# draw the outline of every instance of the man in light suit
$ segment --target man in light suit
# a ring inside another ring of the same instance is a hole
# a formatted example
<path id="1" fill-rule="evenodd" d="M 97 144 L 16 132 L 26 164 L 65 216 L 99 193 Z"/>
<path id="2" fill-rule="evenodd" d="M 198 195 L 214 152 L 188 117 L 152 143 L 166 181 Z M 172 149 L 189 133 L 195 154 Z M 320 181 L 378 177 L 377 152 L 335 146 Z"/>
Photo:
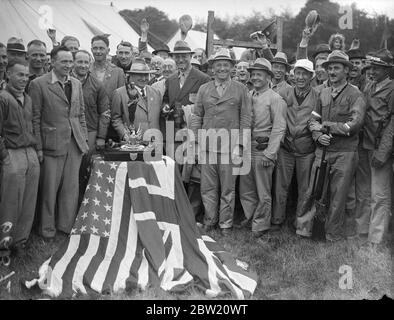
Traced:
<path id="1" fill-rule="evenodd" d="M 166 87 L 163 99 L 163 104 L 169 106 L 172 112 L 168 113 L 164 111 L 163 115 L 166 120 L 174 122 L 175 134 L 180 129 L 186 126 L 181 106 L 186 106 L 194 104 L 197 92 L 202 84 L 209 82 L 211 80 L 209 76 L 192 67 L 191 60 L 193 52 L 187 42 L 180 40 L 174 44 L 174 50 L 170 53 L 175 61 L 178 71 L 178 72 L 169 77 L 166 82 Z M 167 154 L 172 154 L 170 146 L 174 144 L 174 141 L 166 141 L 167 145 L 166 146 Z M 165 133 L 165 123 L 162 121 L 162 132 Z M 178 117 L 179 121 L 173 121 Z"/>
<path id="2" fill-rule="evenodd" d="M 159 124 L 161 101 L 161 96 L 158 90 L 154 89 L 148 85 L 149 79 L 149 74 L 155 73 L 155 70 L 150 70 L 144 60 L 138 58 L 133 63 L 129 71 L 125 71 L 128 75 L 126 85 L 116 90 L 112 102 L 112 113 L 111 117 L 113 126 L 117 133 L 119 138 L 127 141 L 129 137 L 129 128 L 132 124 L 137 130 L 140 126 L 143 133 L 148 129 L 159 129 Z M 131 87 L 133 83 L 134 89 Z"/>
<path id="3" fill-rule="evenodd" d="M 39 210 L 39 233 L 46 238 L 54 238 L 57 229 L 69 235 L 77 212 L 79 170 L 83 153 L 88 151 L 88 137 L 85 119 L 84 100 L 81 82 L 69 75 L 73 64 L 73 57 L 71 51 L 63 46 L 52 49 L 51 56 L 53 71 L 32 81 L 29 88 L 29 93 L 33 102 L 33 128 L 37 141 L 37 152 L 39 160 L 42 164 L 41 173 L 42 171 Z"/>
<path id="4" fill-rule="evenodd" d="M 204 230 L 209 231 L 218 223 L 223 235 L 230 235 L 233 222 L 236 175 L 233 174 L 233 169 L 236 165 L 235 159 L 239 160 L 242 153 L 243 141 L 242 137 L 245 133 L 244 129 L 250 129 L 251 121 L 251 101 L 246 86 L 230 78 L 231 71 L 235 63 L 226 49 L 220 49 L 211 60 L 215 74 L 215 79 L 201 86 L 198 92 L 191 120 L 191 128 L 196 138 L 198 134 L 198 128 L 216 132 L 217 136 L 222 136 L 218 131 L 229 133 L 229 139 L 209 139 L 204 148 L 203 138 L 198 141 L 200 148 L 201 156 L 205 155 L 206 162 L 201 164 L 201 195 L 205 210 L 204 223 Z M 229 130 L 240 130 L 238 138 Z M 206 136 L 212 138 L 208 131 Z"/>

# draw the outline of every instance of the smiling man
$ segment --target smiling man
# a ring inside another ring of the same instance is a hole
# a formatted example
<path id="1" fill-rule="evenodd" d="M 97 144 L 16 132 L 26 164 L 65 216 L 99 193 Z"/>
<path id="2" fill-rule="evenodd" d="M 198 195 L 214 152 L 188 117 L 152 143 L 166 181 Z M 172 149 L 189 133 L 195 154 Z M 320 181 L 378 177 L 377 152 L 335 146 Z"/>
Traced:
<path id="1" fill-rule="evenodd" d="M 315 144 L 312 138 L 312 135 L 308 128 L 308 122 L 312 111 L 313 111 L 318 99 L 318 93 L 311 86 L 311 82 L 315 74 L 313 67 L 313 63 L 307 59 L 301 59 L 296 61 L 294 69 L 294 75 L 295 87 L 289 88 L 285 91 L 283 96 L 287 104 L 287 128 L 284 140 L 278 153 L 278 158 L 274 184 L 275 188 L 273 205 L 272 224 L 275 225 L 274 229 L 283 224 L 286 217 L 286 206 L 287 198 L 294 171 L 295 171 L 298 190 L 298 196 L 296 214 L 297 216 L 301 214 L 301 204 L 304 200 L 308 187 L 312 166 L 315 156 Z"/>
<path id="2" fill-rule="evenodd" d="M 271 195 L 272 181 L 272 177 L 281 141 L 286 131 L 286 103 L 281 96 L 269 87 L 269 83 L 274 75 L 269 61 L 264 58 L 258 58 L 252 66 L 248 68 L 254 88 L 251 93 L 252 105 L 252 121 L 251 128 L 252 132 L 251 155 L 252 163 L 250 172 L 246 175 L 240 176 L 240 198 L 246 219 L 251 222 L 253 235 L 258 238 L 264 235 L 271 227 L 271 213 L 272 199 Z"/>
<path id="3" fill-rule="evenodd" d="M 366 105 L 363 95 L 357 88 L 347 82 L 348 75 L 353 66 L 346 54 L 341 51 L 335 50 L 328 57 L 327 61 L 323 63 L 328 73 L 331 86 L 322 90 L 314 110 L 314 115 L 309 123 L 309 128 L 312 132 L 313 138 L 317 143 L 316 156 L 313 166 L 306 199 L 311 196 L 313 189 L 313 180 L 315 173 L 321 162 L 323 147 L 326 147 L 327 173 L 326 179 L 329 205 L 325 227 L 327 241 L 339 241 L 344 235 L 347 220 L 355 217 L 346 217 L 345 207 L 349 192 L 351 188 L 357 166 L 358 158 L 357 150 L 359 139 L 359 131 L 364 121 Z M 313 215 L 307 215 L 307 199 L 301 205 L 301 215 L 297 217 L 297 234 L 307 237 L 311 237 Z M 329 134 L 325 131 L 329 127 Z"/>
<path id="4" fill-rule="evenodd" d="M 2 261 L 9 260 L 10 249 L 17 247 L 21 248 L 28 239 L 33 222 L 35 210 L 40 169 L 36 151 L 36 140 L 33 133 L 32 118 L 32 100 L 24 91 L 28 80 L 28 63 L 24 60 L 12 60 L 7 68 L 9 82 L 4 90 L 0 92 L 0 165 L 4 175 L 0 175 L 0 225 L 5 227 L 8 223 L 10 227 L 6 233 L 4 228 L 0 233 L 0 266 Z"/>
<path id="5" fill-rule="evenodd" d="M 31 81 L 45 73 L 45 66 L 47 59 L 46 47 L 45 43 L 39 40 L 32 40 L 27 47 L 27 59 L 29 63 L 29 70 L 30 74 L 28 83 L 26 87 L 26 92 L 28 89 L 28 87 Z"/>
<path id="6" fill-rule="evenodd" d="M 116 65 L 121 68 L 122 68 L 125 73 L 130 69 L 134 56 L 133 47 L 131 43 L 129 42 L 123 41 L 117 46 L 116 57 Z"/>
<path id="7" fill-rule="evenodd" d="M 349 57 L 349 61 L 353 64 L 353 68 L 350 70 L 349 77 L 349 82 L 354 85 L 358 87 L 361 91 L 363 91 L 366 83 L 365 75 L 362 74 L 361 71 L 364 66 L 363 60 L 365 60 L 365 56 L 361 51 L 360 49 L 352 49 L 347 52 L 347 53 Z"/>
<path id="8" fill-rule="evenodd" d="M 290 66 L 288 63 L 286 54 L 282 52 L 277 52 L 272 61 L 271 62 L 273 75 L 272 82 L 272 90 L 273 90 L 281 95 L 283 95 L 287 89 L 291 88 L 291 87 L 286 81 L 286 75 L 290 70 Z"/>
<path id="9" fill-rule="evenodd" d="M 159 125 L 161 101 L 161 96 L 159 92 L 148 85 L 149 81 L 149 75 L 155 73 L 155 70 L 150 70 L 148 66 L 143 59 L 137 58 L 134 61 L 129 71 L 127 71 L 127 81 L 126 85 L 120 88 L 115 91 L 112 103 L 111 112 L 112 124 L 120 139 L 124 141 L 128 141 L 131 133 L 130 126 L 134 127 L 136 130 L 140 127 L 143 133 L 149 129 L 159 129 Z"/>
<path id="10" fill-rule="evenodd" d="M 83 92 L 81 82 L 70 75 L 73 64 L 73 55 L 69 49 L 61 46 L 51 50 L 52 71 L 32 81 L 29 88 L 29 93 L 33 101 L 33 127 L 37 142 L 38 157 L 42 165 L 42 177 L 40 187 L 41 188 L 39 206 L 39 232 L 43 237 L 52 238 L 56 235 L 57 230 L 70 234 L 77 212 L 79 185 L 79 172 L 82 155 L 88 151 L 88 137 L 85 118 L 85 112 Z"/>
<path id="11" fill-rule="evenodd" d="M 235 199 L 235 188 L 236 176 L 232 171 L 236 165 L 234 161 L 242 155 L 242 135 L 244 129 L 250 129 L 251 115 L 251 106 L 247 88 L 239 82 L 232 80 L 230 75 L 235 63 L 231 58 L 227 49 L 223 48 L 218 50 L 211 61 L 215 76 L 214 80 L 202 85 L 198 91 L 193 113 L 191 117 L 191 129 L 198 138 L 198 130 L 202 128 L 206 130 L 209 142 L 197 141 L 201 147 L 201 157 L 206 159 L 206 162 L 201 164 L 201 196 L 205 211 L 204 220 L 204 230 L 208 231 L 215 227 L 217 223 L 223 235 L 230 235 L 233 224 L 233 219 Z M 218 130 L 227 134 L 228 139 L 216 139 L 210 136 L 209 132 L 217 134 Z M 232 129 L 240 130 L 238 142 L 231 133 Z"/>

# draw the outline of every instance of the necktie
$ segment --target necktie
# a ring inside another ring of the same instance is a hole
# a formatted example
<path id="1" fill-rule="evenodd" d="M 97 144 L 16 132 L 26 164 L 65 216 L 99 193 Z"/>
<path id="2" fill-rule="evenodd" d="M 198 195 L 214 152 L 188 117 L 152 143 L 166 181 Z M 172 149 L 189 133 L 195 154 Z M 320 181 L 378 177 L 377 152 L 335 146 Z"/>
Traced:
<path id="1" fill-rule="evenodd" d="M 186 74 L 182 73 L 180 75 L 180 81 L 179 79 L 180 84 L 180 88 L 182 88 L 184 84 L 185 80 L 185 75 Z"/>
<path id="2" fill-rule="evenodd" d="M 145 92 L 145 88 L 141 89 L 141 94 L 142 98 L 145 98 L 146 97 Z"/>
<path id="3" fill-rule="evenodd" d="M 217 90 L 220 98 L 221 96 L 222 98 L 224 91 L 224 87 L 222 85 L 218 85 L 220 86 L 217 86 Z"/>
<path id="4" fill-rule="evenodd" d="M 64 91 L 66 96 L 69 103 L 71 104 L 72 88 L 70 79 L 69 81 L 65 82 L 64 87 Z"/>

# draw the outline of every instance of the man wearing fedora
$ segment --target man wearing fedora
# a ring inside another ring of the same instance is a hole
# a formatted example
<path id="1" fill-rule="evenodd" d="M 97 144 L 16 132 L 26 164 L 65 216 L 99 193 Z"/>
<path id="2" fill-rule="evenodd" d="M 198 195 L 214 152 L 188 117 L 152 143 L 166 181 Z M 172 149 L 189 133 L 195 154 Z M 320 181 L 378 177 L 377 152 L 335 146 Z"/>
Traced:
<path id="1" fill-rule="evenodd" d="M 292 88 L 291 85 L 286 82 L 286 75 L 290 70 L 290 66 L 288 63 L 286 54 L 283 52 L 277 52 L 273 59 L 271 61 L 273 75 L 274 75 L 272 79 L 272 88 L 273 90 L 281 95 L 284 95 L 286 91 L 290 88 Z"/>
<path id="2" fill-rule="evenodd" d="M 163 99 L 163 106 L 169 105 L 169 108 L 163 108 L 162 112 L 163 120 L 174 123 L 175 133 L 180 129 L 184 127 L 186 123 L 183 118 L 183 114 L 180 107 L 194 104 L 196 100 L 196 94 L 202 84 L 210 81 L 210 77 L 202 72 L 196 69 L 191 66 L 191 59 L 194 52 L 191 49 L 187 42 L 180 40 L 174 44 L 174 50 L 170 53 L 176 64 L 178 72 L 169 77 L 166 81 L 166 87 Z M 166 141 L 166 149 L 169 155 L 173 153 L 171 150 L 171 146 L 175 146 L 174 147 L 180 143 L 172 141 Z M 164 135 L 166 131 L 166 124 L 162 121 L 161 127 Z"/>
<path id="3" fill-rule="evenodd" d="M 159 129 L 159 123 L 161 103 L 161 97 L 159 92 L 148 85 L 149 79 L 149 75 L 154 73 L 156 70 L 150 70 L 147 64 L 142 59 L 138 58 L 134 60 L 129 71 L 127 71 L 127 84 L 115 90 L 111 108 L 111 118 L 112 124 L 120 139 L 128 141 L 130 136 L 130 126 L 134 127 L 136 130 L 140 127 L 143 133 L 148 129 Z"/>
<path id="4" fill-rule="evenodd" d="M 218 50 L 210 61 L 215 74 L 215 79 L 201 86 L 198 92 L 191 120 L 191 128 L 196 139 L 198 139 L 198 129 L 207 129 L 205 138 L 201 135 L 201 139 L 206 139 L 208 135 L 208 141 L 198 141 L 200 157 L 205 160 L 201 165 L 201 195 L 204 207 L 204 229 L 209 232 L 218 222 L 222 235 L 229 235 L 233 224 L 236 176 L 232 171 L 236 165 L 234 159 L 239 160 L 242 150 L 243 137 L 245 129 L 250 129 L 251 117 L 251 101 L 246 87 L 242 84 L 231 79 L 231 71 L 234 66 L 235 62 L 231 57 L 227 49 L 223 48 Z M 218 135 L 218 130 L 229 135 L 227 139 L 215 139 L 212 135 Z M 237 134 L 233 134 L 232 129 L 241 131 Z"/>
<path id="5" fill-rule="evenodd" d="M 163 59 L 167 59 L 169 56 L 170 51 L 169 47 L 165 44 L 161 44 L 157 49 L 152 52 L 153 55 L 155 56 L 159 56 Z"/>
<path id="6" fill-rule="evenodd" d="M 307 59 L 300 59 L 296 61 L 294 69 L 295 87 L 290 87 L 284 92 L 283 96 L 287 104 L 287 128 L 284 140 L 278 153 L 278 157 L 276 171 L 274 176 L 275 180 L 275 188 L 273 205 L 272 224 L 279 226 L 285 221 L 286 215 L 286 203 L 288 194 L 294 171 L 296 172 L 296 177 L 298 189 L 298 195 L 296 215 L 300 216 L 301 205 L 305 198 L 309 183 L 312 166 L 315 156 L 315 144 L 308 126 L 308 120 L 318 101 L 318 93 L 311 86 L 311 82 L 315 74 L 313 67 L 313 63 Z"/>
<path id="7" fill-rule="evenodd" d="M 22 40 L 14 37 L 13 37 L 8 40 L 7 45 L 7 53 L 8 59 L 9 61 L 13 59 L 26 59 L 26 50 Z"/>
<path id="8" fill-rule="evenodd" d="M 6 72 L 6 68 L 8 63 L 8 59 L 6 47 L 3 43 L 0 42 L 0 91 L 4 89 L 5 89 L 7 77 Z"/>
<path id="9" fill-rule="evenodd" d="M 88 151 L 88 135 L 86 125 L 84 99 L 82 86 L 80 81 L 70 76 L 71 69 L 73 65 L 73 55 L 68 48 L 60 46 L 51 51 L 51 56 L 53 68 L 51 72 L 33 80 L 30 85 L 29 92 L 33 102 L 33 128 L 37 141 L 38 157 L 42 165 L 41 172 L 39 211 L 39 234 L 47 238 L 54 238 L 57 229 L 69 235 L 77 213 L 79 186 L 79 170 L 83 154 Z"/>
<path id="10" fill-rule="evenodd" d="M 309 128 L 312 132 L 313 138 L 317 142 L 316 157 L 312 169 L 310 181 L 306 199 L 312 195 L 313 183 L 315 172 L 320 165 L 322 156 L 322 148 L 326 147 L 327 172 L 325 181 L 327 187 L 328 209 L 325 227 L 327 240 L 334 241 L 342 239 L 345 230 L 355 217 L 347 217 L 345 210 L 347 200 L 357 166 L 358 158 L 357 150 L 359 139 L 359 131 L 363 123 L 365 115 L 365 100 L 358 88 L 346 82 L 348 75 L 353 66 L 345 52 L 334 50 L 323 65 L 327 70 L 331 86 L 323 89 L 320 94 L 309 124 Z M 312 231 L 313 215 L 308 213 L 307 199 L 301 206 L 301 215 L 297 217 L 297 234 L 307 237 L 311 236 Z"/>
<path id="11" fill-rule="evenodd" d="M 392 164 L 394 117 L 394 81 L 389 78 L 389 74 L 394 65 L 394 60 L 391 52 L 386 49 L 381 49 L 369 58 L 369 62 L 374 81 L 368 84 L 364 92 L 367 102 L 367 107 L 364 126 L 363 127 L 361 146 L 359 152 L 364 161 L 360 161 L 355 179 L 359 178 L 356 185 L 357 212 L 357 216 L 356 220 L 358 233 L 365 236 L 368 235 L 369 242 L 376 244 L 381 243 L 386 236 L 391 213 Z"/>
<path id="12" fill-rule="evenodd" d="M 240 177 L 240 199 L 246 219 L 252 223 L 252 232 L 254 236 L 259 237 L 266 233 L 271 228 L 271 215 L 272 199 L 271 195 L 272 181 L 272 177 L 281 141 L 286 132 L 286 103 L 283 98 L 269 87 L 270 79 L 274 77 L 270 62 L 264 58 L 258 58 L 252 66 L 248 68 L 254 88 L 251 92 L 252 107 L 251 138 L 251 169 L 249 173 Z"/>

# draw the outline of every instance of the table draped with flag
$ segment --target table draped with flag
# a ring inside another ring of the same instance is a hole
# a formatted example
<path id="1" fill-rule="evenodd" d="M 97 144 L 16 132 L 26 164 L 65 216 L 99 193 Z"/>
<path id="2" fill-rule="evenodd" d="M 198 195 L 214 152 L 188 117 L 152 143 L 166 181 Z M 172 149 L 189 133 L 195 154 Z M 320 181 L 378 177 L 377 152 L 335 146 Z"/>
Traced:
<path id="1" fill-rule="evenodd" d="M 137 288 L 144 289 L 150 286 L 156 286 L 170 292 L 181 292 L 191 286 L 199 287 L 209 298 L 229 294 L 238 299 L 249 298 L 253 293 L 257 284 L 257 274 L 246 269 L 245 264 L 235 259 L 210 237 L 200 234 L 195 222 L 192 209 L 183 186 L 180 175 L 175 168 L 175 163 L 171 158 L 163 157 L 162 161 L 146 162 L 109 162 L 98 159 L 94 161 L 89 182 L 78 214 L 71 235 L 51 258 L 44 262 L 39 271 L 40 278 L 34 280 L 47 295 L 54 296 L 70 296 L 77 292 L 87 294 L 91 289 L 99 293 L 127 291 Z"/>

